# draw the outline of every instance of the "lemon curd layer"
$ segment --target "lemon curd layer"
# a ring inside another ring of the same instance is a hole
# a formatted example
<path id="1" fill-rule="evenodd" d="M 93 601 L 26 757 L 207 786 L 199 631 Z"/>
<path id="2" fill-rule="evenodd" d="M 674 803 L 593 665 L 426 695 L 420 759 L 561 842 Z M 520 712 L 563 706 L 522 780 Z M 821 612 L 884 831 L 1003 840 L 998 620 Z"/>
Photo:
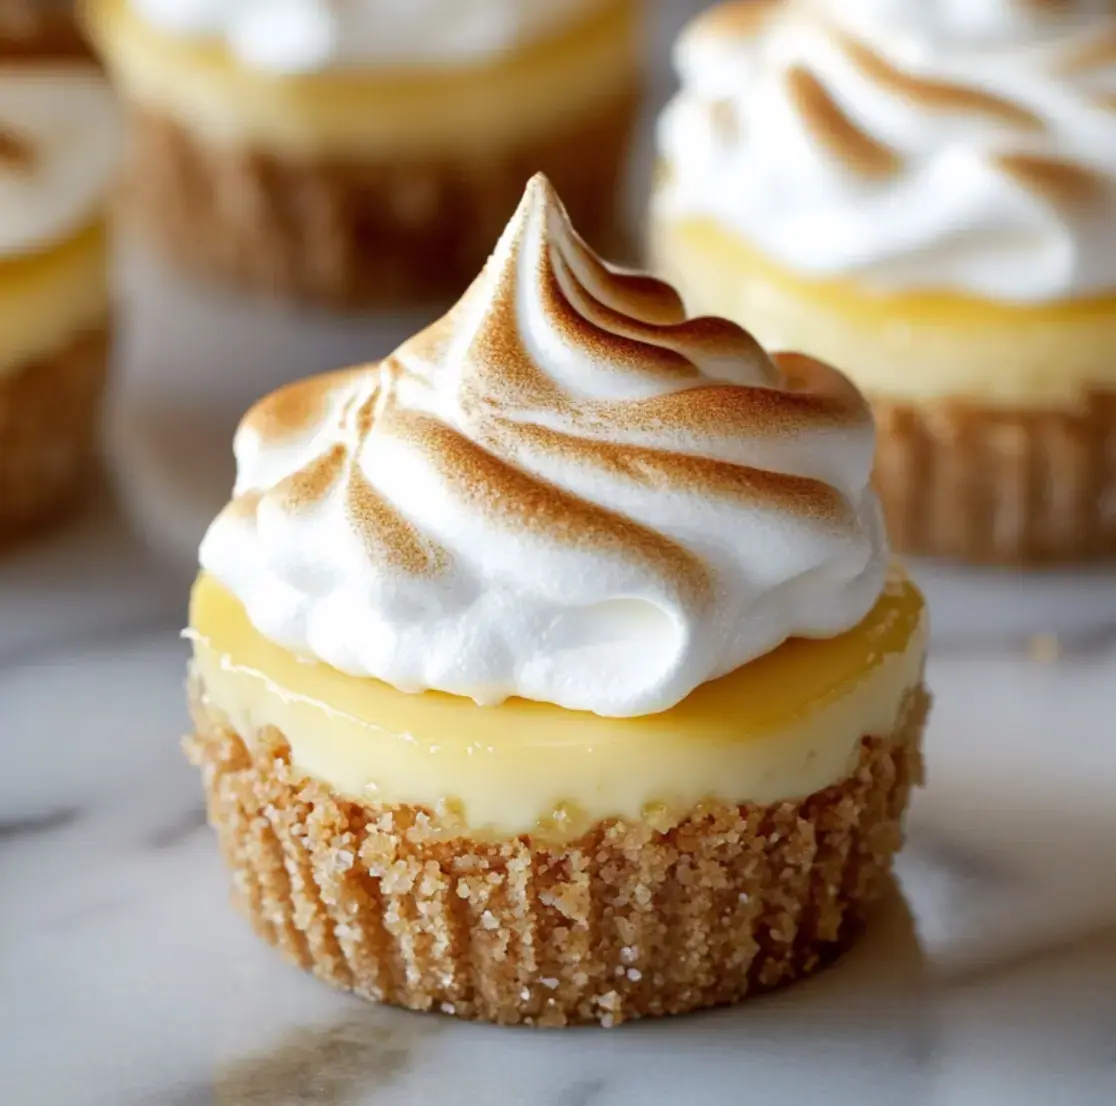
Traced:
<path id="1" fill-rule="evenodd" d="M 1116 296 L 1043 305 L 1012 305 L 947 294 L 877 294 L 846 281 L 808 281 L 781 268 L 730 231 L 710 220 L 659 218 L 654 221 L 651 246 L 657 271 L 677 285 L 692 313 L 725 315 L 748 327 L 767 348 L 797 350 L 831 362 L 849 374 L 867 394 L 910 402 L 954 397 L 1008 406 L 1077 407 L 1091 392 L 1116 391 Z"/>
<path id="2" fill-rule="evenodd" d="M 374 679 L 350 676 L 323 664 L 300 659 L 255 631 L 240 602 L 204 572 L 193 587 L 189 632 L 206 705 L 248 741 L 264 727 L 277 727 L 289 741 L 294 767 L 351 800 L 415 805 L 450 814 L 475 833 L 574 835 L 602 817 L 651 818 L 669 825 L 706 799 L 762 803 L 804 797 L 846 778 L 856 764 L 862 736 L 891 734 L 900 723 L 908 693 L 920 683 L 927 635 L 923 601 L 914 584 L 895 574 L 871 613 L 855 629 L 829 641 L 796 639 L 727 676 L 703 686 L 670 711 L 636 718 L 612 719 L 515 698 L 493 708 L 442 693 L 406 694 Z"/>
<path id="3" fill-rule="evenodd" d="M 107 236 L 105 228 L 99 221 L 65 241 L 42 252 L 11 259 L 0 258 L 0 372 L 13 371 L 63 348 L 79 333 L 100 323 L 107 315 L 110 305 Z"/>
<path id="4" fill-rule="evenodd" d="M 298 157 L 364 157 L 439 154 L 449 151 L 477 154 L 560 123 L 565 116 L 593 110 L 610 96 L 634 89 L 639 66 L 638 0 L 615 0 L 571 30 L 484 64 L 419 70 L 332 71 L 292 75 L 247 70 L 221 44 L 168 36 L 146 24 L 125 0 L 88 0 L 88 16 L 95 37 L 126 93 L 141 106 L 167 115 L 216 143 L 254 146 Z"/>

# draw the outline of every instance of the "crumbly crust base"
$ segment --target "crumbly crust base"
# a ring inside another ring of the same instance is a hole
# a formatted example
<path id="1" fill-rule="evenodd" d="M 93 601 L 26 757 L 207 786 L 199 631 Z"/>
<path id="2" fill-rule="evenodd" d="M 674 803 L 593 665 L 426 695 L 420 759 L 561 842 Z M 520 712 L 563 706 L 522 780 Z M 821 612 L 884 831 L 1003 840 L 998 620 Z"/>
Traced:
<path id="1" fill-rule="evenodd" d="M 877 481 L 895 548 L 906 553 L 942 557 L 970 563 L 1007 564 L 1071 562 L 1116 556 L 1116 393 L 1096 393 L 1077 411 L 1011 409 L 960 401 L 904 403 L 873 399 L 878 428 Z"/>
<path id="2" fill-rule="evenodd" d="M 440 299 L 461 293 L 477 275 L 521 197 L 527 179 L 538 169 L 549 173 L 575 224 L 592 245 L 607 252 L 618 246 L 617 215 L 629 139 L 639 108 L 635 86 L 620 96 L 516 146 L 468 160 L 458 154 L 437 160 L 361 163 L 296 162 L 264 151 L 208 145 L 174 120 L 139 108 L 134 109 L 133 162 L 122 209 L 167 255 L 198 272 L 255 290 L 340 309 Z"/>
<path id="3" fill-rule="evenodd" d="M 67 0 L 0 0 L 0 61 L 7 62 L 13 61 L 92 60 L 93 54 L 89 45 L 81 33 L 75 14 L 75 5 Z"/>
<path id="4" fill-rule="evenodd" d="M 593 1022 L 610 1025 L 641 1016 L 675 1014 L 738 1000 L 815 972 L 846 948 L 882 887 L 902 838 L 901 822 L 911 788 L 922 779 L 921 735 L 929 700 L 922 688 L 909 694 L 902 722 L 892 735 L 865 737 L 856 771 L 844 782 L 796 802 L 740 807 L 710 802 L 664 833 L 643 822 L 606 821 L 567 844 L 547 844 L 524 836 L 498 843 L 439 833 L 429 813 L 416 807 L 354 804 L 292 770 L 284 735 L 270 728 L 246 743 L 208 703 L 196 678 L 192 696 L 196 733 L 185 742 L 188 758 L 202 770 L 211 821 L 232 874 L 234 899 L 262 938 L 326 982 L 374 1001 L 505 1024 L 554 1025 Z"/>
<path id="5" fill-rule="evenodd" d="M 60 518 L 78 499 L 91 474 L 102 399 L 108 372 L 112 341 L 111 327 L 107 320 L 101 327 L 82 333 L 61 350 L 13 370 L 0 373 L 0 546 Z"/>

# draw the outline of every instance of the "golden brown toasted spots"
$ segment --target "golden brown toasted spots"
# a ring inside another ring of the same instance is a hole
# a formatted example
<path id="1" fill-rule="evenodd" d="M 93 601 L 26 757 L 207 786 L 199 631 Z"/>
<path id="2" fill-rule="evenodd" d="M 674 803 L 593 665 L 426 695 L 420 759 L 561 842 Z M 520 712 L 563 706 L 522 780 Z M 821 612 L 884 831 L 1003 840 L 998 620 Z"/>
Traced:
<path id="1" fill-rule="evenodd" d="M 263 439 L 282 439 L 305 431 L 321 419 L 327 408 L 329 395 L 348 380 L 366 369 L 346 369 L 310 377 L 283 387 L 261 400 L 251 408 L 241 424 L 250 428 Z"/>
<path id="2" fill-rule="evenodd" d="M 432 576 L 445 569 L 451 560 L 444 548 L 423 538 L 415 527 L 385 498 L 373 487 L 354 464 L 350 467 L 345 496 L 346 513 L 365 545 L 372 560 L 385 567 L 415 576 Z"/>
<path id="3" fill-rule="evenodd" d="M 420 447 L 449 492 L 461 504 L 480 510 L 496 522 L 568 548 L 583 549 L 587 547 L 606 555 L 616 553 L 626 558 L 637 557 L 665 583 L 697 602 L 708 601 L 712 587 L 706 568 L 680 545 L 624 516 L 594 504 L 529 473 L 489 451 L 433 417 L 412 412 L 393 411 L 381 422 L 382 431 Z"/>
<path id="4" fill-rule="evenodd" d="M 862 429 L 871 422 L 867 406 L 859 395 L 842 390 L 852 386 L 835 372 L 842 385 L 823 390 L 786 390 L 774 387 L 749 387 L 727 384 L 710 385 L 623 403 L 606 402 L 583 405 L 579 412 L 578 429 L 583 436 L 613 436 L 618 428 L 631 438 L 684 434 L 713 444 L 747 436 L 761 441 L 785 439 L 822 429 Z"/>
<path id="5" fill-rule="evenodd" d="M 523 344 L 518 328 L 514 270 L 502 272 L 490 291 L 491 299 L 485 318 L 465 356 L 467 363 L 463 376 L 461 401 L 463 406 L 476 409 L 505 407 L 510 405 L 537 406 L 560 410 L 564 407 L 564 395 L 529 354 Z"/>
<path id="6" fill-rule="evenodd" d="M 559 282 L 554 266 L 546 264 L 539 276 L 541 304 L 553 329 L 571 345 L 598 361 L 601 368 L 621 368 L 639 373 L 653 379 L 686 379 L 697 375 L 697 370 L 687 358 L 647 340 L 647 329 L 637 321 L 617 312 L 596 300 L 581 285 L 573 284 L 568 295 Z M 557 265 L 566 268 L 560 260 Z"/>
<path id="7" fill-rule="evenodd" d="M 795 108 L 816 141 L 858 175 L 874 179 L 885 179 L 896 174 L 902 168 L 902 158 L 896 151 L 863 131 L 850 119 L 824 86 L 811 72 L 800 66 L 794 66 L 786 74 L 787 91 Z"/>
<path id="8" fill-rule="evenodd" d="M 897 68 L 859 39 L 843 34 L 838 36 L 846 55 L 867 76 L 887 91 L 932 111 L 974 114 L 1024 130 L 1036 132 L 1046 129 L 1043 121 L 1026 107 L 977 88 L 913 75 Z"/>
<path id="9" fill-rule="evenodd" d="M 618 311 L 597 299 L 577 279 L 563 259 L 557 255 L 545 261 L 539 274 L 542 305 L 556 331 L 563 335 L 571 344 L 599 358 L 601 367 L 621 367 L 629 371 L 636 371 L 650 379 L 659 379 L 665 381 L 697 378 L 698 370 L 685 356 L 663 346 L 656 340 L 661 328 Z M 566 276 L 570 294 L 563 288 L 558 275 L 559 271 Z"/>
<path id="10" fill-rule="evenodd" d="M 695 19 L 687 33 L 698 37 L 727 35 L 738 39 L 750 39 L 758 35 L 767 21 L 783 4 L 783 0 L 730 0 L 706 11 Z"/>
<path id="11" fill-rule="evenodd" d="M 571 244 L 571 274 L 573 265 L 587 272 L 594 284 L 604 289 L 612 305 L 634 319 L 653 324 L 667 325 L 684 321 L 686 314 L 682 300 L 675 288 L 669 284 L 645 273 L 609 268 L 570 227 L 569 239 Z M 579 283 L 584 286 L 584 281 L 576 277 Z"/>
<path id="12" fill-rule="evenodd" d="M 226 508 L 226 512 L 233 517 L 240 519 L 254 519 L 264 494 L 261 490 L 255 489 L 243 493 L 235 497 Z"/>
<path id="13" fill-rule="evenodd" d="M 1058 60 L 1054 68 L 1055 73 L 1066 76 L 1081 76 L 1097 71 L 1104 71 L 1116 67 L 1116 33 L 1110 32 L 1099 35 L 1069 51 Z"/>
<path id="14" fill-rule="evenodd" d="M 336 444 L 301 469 L 291 474 L 276 484 L 270 494 L 283 509 L 293 512 L 304 510 L 321 502 L 339 481 L 346 467 L 347 455 L 344 445 Z"/>
<path id="15" fill-rule="evenodd" d="M 36 159 L 35 150 L 32 143 L 15 131 L 0 127 L 0 165 L 10 166 L 22 171 L 27 171 L 34 167 Z"/>
<path id="16" fill-rule="evenodd" d="M 801 518 L 838 525 L 850 522 L 849 507 L 834 487 L 812 479 L 758 469 L 701 456 L 605 441 L 595 441 L 536 425 L 510 427 L 511 434 L 524 444 L 580 467 L 589 468 L 611 478 L 620 478 L 652 492 L 668 492 L 683 487 L 705 497 L 785 512 Z"/>
<path id="17" fill-rule="evenodd" d="M 771 359 L 782 377 L 782 387 L 791 395 L 810 396 L 817 400 L 839 405 L 841 409 L 856 417 L 869 418 L 868 406 L 863 396 L 849 378 L 827 363 L 797 352 L 782 351 L 772 354 Z"/>
<path id="18" fill-rule="evenodd" d="M 1108 196 L 1109 190 L 1101 176 L 1081 166 L 1054 159 L 1025 154 L 998 155 L 994 162 L 1000 169 L 1041 199 L 1058 207 L 1077 207 L 1100 203 Z"/>

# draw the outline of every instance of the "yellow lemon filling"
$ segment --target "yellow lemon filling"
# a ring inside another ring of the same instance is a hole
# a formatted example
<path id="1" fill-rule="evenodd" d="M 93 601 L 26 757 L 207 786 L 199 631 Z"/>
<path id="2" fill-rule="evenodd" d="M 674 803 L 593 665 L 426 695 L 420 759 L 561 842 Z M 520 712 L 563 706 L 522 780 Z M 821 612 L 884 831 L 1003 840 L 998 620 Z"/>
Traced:
<path id="1" fill-rule="evenodd" d="M 666 713 L 615 720 L 517 699 L 484 709 L 465 699 L 440 693 L 406 694 L 374 679 L 349 676 L 323 664 L 301 659 L 256 632 L 239 601 L 204 572 L 192 593 L 189 634 L 206 705 L 248 741 L 263 728 L 275 727 L 288 738 L 293 766 L 351 800 L 425 806 L 475 835 L 575 835 L 603 817 L 645 818 L 665 830 L 705 800 L 764 803 L 804 797 L 849 777 L 865 735 L 890 735 L 900 723 L 909 692 L 920 684 L 926 641 L 923 597 L 905 577 L 895 573 L 870 614 L 855 629 L 830 640 L 795 640 L 698 690 Z"/>
<path id="2" fill-rule="evenodd" d="M 11 259 L 0 259 L 0 372 L 13 371 L 64 348 L 81 332 L 100 323 L 110 309 L 110 292 L 107 233 L 103 224 L 98 221 L 67 240 L 42 252 Z"/>
<path id="3" fill-rule="evenodd" d="M 879 295 L 848 281 L 807 281 L 783 269 L 738 236 L 710 220 L 657 217 L 653 226 L 651 247 L 657 271 L 676 284 L 691 312 L 727 316 L 747 327 L 768 348 L 797 350 L 833 363 L 849 374 L 864 392 L 883 398 L 913 402 L 954 397 L 1010 406 L 1077 407 L 1091 392 L 1116 390 L 1116 296 L 1039 305 L 1013 305 L 948 294 Z"/>
<path id="4" fill-rule="evenodd" d="M 143 107 L 165 114 L 215 142 L 253 146 L 298 157 L 366 157 L 433 154 L 455 151 L 477 155 L 599 106 L 603 100 L 634 88 L 640 66 L 639 0 L 615 0 L 564 33 L 479 65 L 422 70 L 401 69 L 285 75 L 246 70 L 222 45 L 163 35 L 140 18 L 126 0 L 88 0 L 88 23 L 110 66 L 128 95 Z"/>

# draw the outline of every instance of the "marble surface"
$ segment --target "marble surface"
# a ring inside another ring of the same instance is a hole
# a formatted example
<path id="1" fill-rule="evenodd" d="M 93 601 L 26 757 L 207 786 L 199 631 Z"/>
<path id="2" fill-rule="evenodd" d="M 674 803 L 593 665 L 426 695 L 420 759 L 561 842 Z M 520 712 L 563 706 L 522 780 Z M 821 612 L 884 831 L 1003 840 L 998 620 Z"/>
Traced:
<path id="1" fill-rule="evenodd" d="M 619 1106 L 780 1101 L 975 1106 L 992 1102 L 1110 1104 L 1116 1093 L 1116 776 L 1116 575 L 1093 577 L 1095 605 L 1109 608 L 1107 629 L 1029 641 L 1012 630 L 1031 590 L 1042 604 L 1078 594 L 1079 580 L 997 577 L 1003 619 L 984 617 L 934 649 L 929 676 L 937 700 L 929 737 L 929 786 L 916 798 L 896 886 L 860 945 L 822 977 L 737 1009 L 610 1030 L 501 1030 L 371 1007 L 324 989 L 259 945 L 227 904 L 225 879 L 202 810 L 199 785 L 177 748 L 187 724 L 183 698 L 185 568 L 156 560 L 130 528 L 107 489 L 73 525 L 0 561 L 0 722 L 6 765 L 0 776 L 0 1103 L 22 1106 L 397 1104 Z M 973 581 L 939 570 L 934 584 L 946 597 Z"/>
<path id="2" fill-rule="evenodd" d="M 1023 575 L 916 566 L 936 613 L 929 679 L 937 699 L 929 736 L 929 785 L 915 800 L 895 888 L 857 949 L 821 977 L 734 1010 L 610 1030 L 501 1030 L 370 1007 L 330 991 L 283 964 L 234 915 L 195 777 L 177 748 L 187 724 L 183 693 L 185 600 L 198 533 L 228 489 L 230 431 L 244 405 L 285 378 L 384 352 L 421 320 L 330 320 L 234 299 L 191 284 L 132 253 L 123 271 L 129 321 L 110 420 L 111 479 L 72 525 L 0 558 L 0 1018 L 1 1106 L 405 1106 L 493 1104 L 515 1106 L 711 1106 L 774 1101 L 864 1106 L 1111 1105 L 1116 1095 L 1116 569 Z M 660 44 L 692 4 L 664 0 Z"/>

